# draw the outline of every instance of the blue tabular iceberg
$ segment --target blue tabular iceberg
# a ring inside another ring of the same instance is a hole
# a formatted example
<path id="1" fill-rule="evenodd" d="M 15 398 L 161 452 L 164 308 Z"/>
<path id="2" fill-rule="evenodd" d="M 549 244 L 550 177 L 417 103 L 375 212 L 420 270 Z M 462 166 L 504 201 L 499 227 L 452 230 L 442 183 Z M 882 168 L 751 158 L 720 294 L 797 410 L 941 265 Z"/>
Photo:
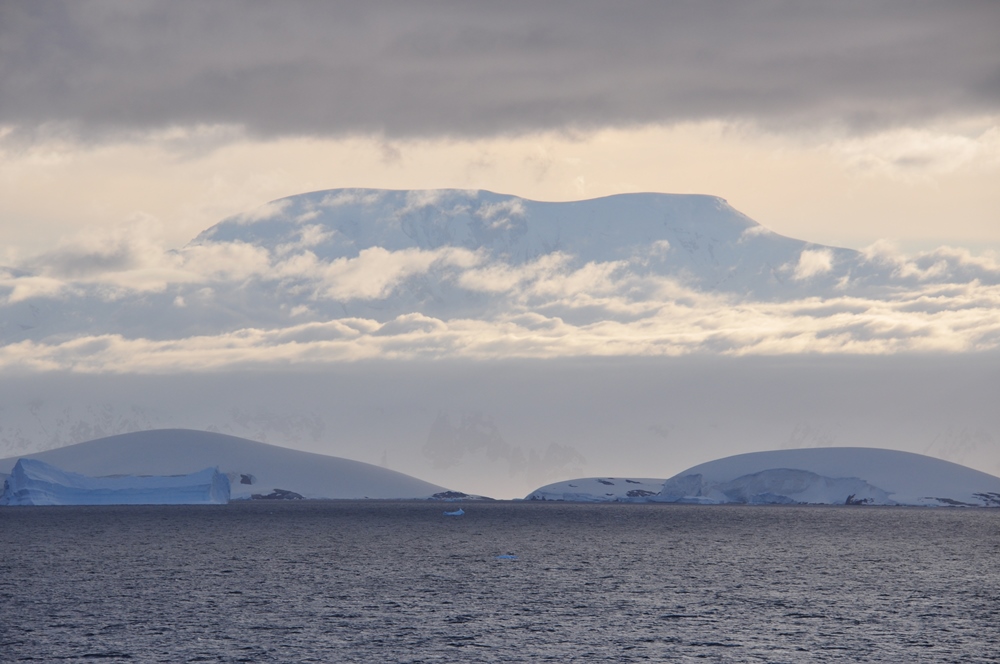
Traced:
<path id="1" fill-rule="evenodd" d="M 227 504 L 230 497 L 230 484 L 227 476 L 212 468 L 186 475 L 166 476 L 128 476 L 92 477 L 64 471 L 47 463 L 33 459 L 19 459 L 5 483 L 0 505 L 105 505 L 128 504 Z"/>

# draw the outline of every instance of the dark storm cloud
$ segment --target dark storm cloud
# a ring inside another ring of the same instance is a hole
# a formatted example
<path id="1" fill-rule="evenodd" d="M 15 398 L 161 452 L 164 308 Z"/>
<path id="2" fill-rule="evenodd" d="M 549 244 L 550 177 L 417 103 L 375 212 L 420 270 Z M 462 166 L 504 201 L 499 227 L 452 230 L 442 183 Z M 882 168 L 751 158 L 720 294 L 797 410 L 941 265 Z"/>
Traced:
<path id="1" fill-rule="evenodd" d="M 0 4 L 0 123 L 16 126 L 21 135 L 54 128 L 89 136 L 193 124 L 237 124 L 258 135 L 384 133 L 390 137 L 494 134 L 530 130 L 721 118 L 803 126 L 831 123 L 861 128 L 997 110 L 1000 93 L 1000 3 L 992 2 L 614 2 L 443 2 L 353 3 L 277 2 L 58 2 L 13 0 Z"/>

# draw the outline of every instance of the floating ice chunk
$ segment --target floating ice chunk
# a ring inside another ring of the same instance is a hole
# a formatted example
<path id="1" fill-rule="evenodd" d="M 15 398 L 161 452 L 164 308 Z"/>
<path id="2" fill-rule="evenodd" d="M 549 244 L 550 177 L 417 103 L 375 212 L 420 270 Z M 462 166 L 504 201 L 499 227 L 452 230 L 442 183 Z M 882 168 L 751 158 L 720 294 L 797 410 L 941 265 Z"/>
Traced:
<path id="1" fill-rule="evenodd" d="M 502 554 L 495 556 L 495 560 L 518 560 L 518 556 L 513 554 Z"/>
<path id="2" fill-rule="evenodd" d="M 461 509 L 459 509 L 455 511 L 445 511 L 443 514 L 446 516 L 461 516 L 465 514 L 464 510 L 460 508 Z"/>

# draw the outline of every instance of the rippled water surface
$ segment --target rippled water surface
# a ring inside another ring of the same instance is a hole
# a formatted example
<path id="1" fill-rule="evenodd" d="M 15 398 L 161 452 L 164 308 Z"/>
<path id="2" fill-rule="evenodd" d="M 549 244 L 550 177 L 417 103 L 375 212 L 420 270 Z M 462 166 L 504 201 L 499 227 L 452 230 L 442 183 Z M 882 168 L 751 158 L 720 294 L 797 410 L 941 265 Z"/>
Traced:
<path id="1" fill-rule="evenodd" d="M 279 662 L 464 662 L 677 661 L 756 662 L 863 661 L 894 662 L 1000 662 L 1000 510 L 634 505 L 584 505 L 522 503 L 466 504 L 464 517 L 442 517 L 446 504 L 361 502 L 254 503 L 219 506 L 0 508 L 0 661 Z"/>

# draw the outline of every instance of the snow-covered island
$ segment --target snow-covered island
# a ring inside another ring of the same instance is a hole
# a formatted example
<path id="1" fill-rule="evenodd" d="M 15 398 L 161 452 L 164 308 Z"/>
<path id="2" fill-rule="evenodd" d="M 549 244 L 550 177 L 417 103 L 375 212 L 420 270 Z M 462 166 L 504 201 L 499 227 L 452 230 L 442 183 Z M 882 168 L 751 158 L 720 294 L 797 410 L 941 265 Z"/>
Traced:
<path id="1" fill-rule="evenodd" d="M 37 460 L 66 473 L 84 476 L 94 481 L 126 476 L 148 480 L 150 476 L 184 475 L 197 468 L 217 468 L 231 486 L 231 498 L 283 500 L 302 498 L 353 499 L 429 499 L 438 495 L 449 496 L 448 489 L 386 468 L 342 458 L 294 450 L 218 433 L 183 429 L 161 429 L 122 434 L 19 457 L 0 459 L 0 481 L 12 479 L 19 460 Z"/>
<path id="2" fill-rule="evenodd" d="M 784 450 L 741 454 L 694 466 L 668 479 L 589 478 L 564 481 L 544 486 L 530 493 L 525 499 L 585 502 L 653 502 L 709 504 L 789 504 L 954 506 L 1000 507 L 1000 478 L 957 464 L 918 454 L 884 449 L 843 447 Z"/>
<path id="3" fill-rule="evenodd" d="M 230 481 L 214 467 L 184 475 L 158 476 L 126 476 L 92 477 L 65 471 L 37 459 L 20 459 L 4 482 L 0 505 L 108 505 L 131 504 L 227 504 L 230 498 Z"/>

